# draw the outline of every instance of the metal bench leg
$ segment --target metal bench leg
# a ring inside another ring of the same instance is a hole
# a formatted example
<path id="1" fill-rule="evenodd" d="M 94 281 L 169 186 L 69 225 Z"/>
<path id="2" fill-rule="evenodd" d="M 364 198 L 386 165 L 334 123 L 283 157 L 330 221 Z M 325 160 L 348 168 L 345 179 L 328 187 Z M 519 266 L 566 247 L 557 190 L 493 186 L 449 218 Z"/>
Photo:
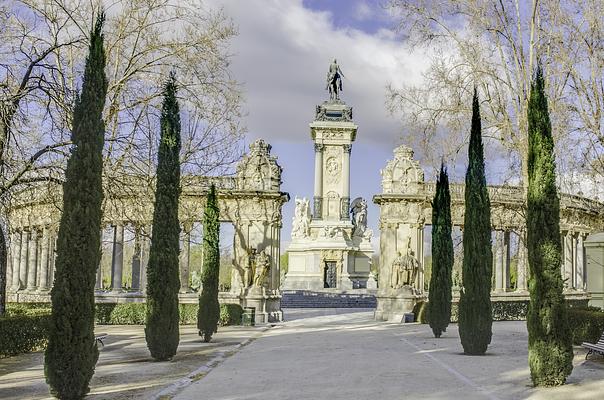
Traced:
<path id="1" fill-rule="evenodd" d="M 588 356 L 594 351 L 591 349 L 589 349 L 585 357 L 585 360 L 587 360 Z"/>

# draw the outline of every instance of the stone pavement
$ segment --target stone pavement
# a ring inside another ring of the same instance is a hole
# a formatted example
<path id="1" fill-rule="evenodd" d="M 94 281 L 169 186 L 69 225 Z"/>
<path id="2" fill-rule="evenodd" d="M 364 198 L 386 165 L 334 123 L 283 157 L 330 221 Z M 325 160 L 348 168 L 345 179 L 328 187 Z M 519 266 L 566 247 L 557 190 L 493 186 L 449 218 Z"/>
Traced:
<path id="1" fill-rule="evenodd" d="M 576 347 L 575 368 L 566 386 L 550 389 L 531 389 L 527 361 L 527 335 L 525 322 L 494 322 L 494 338 L 486 356 L 463 356 L 456 325 L 451 325 L 442 338 L 435 340 L 428 325 L 411 324 L 399 325 L 373 321 L 371 312 L 344 313 L 340 310 L 307 310 L 291 312 L 284 315 L 291 321 L 265 331 L 261 337 L 242 349 L 176 395 L 174 400 L 309 399 L 317 400 L 394 399 L 529 399 L 536 400 L 601 399 L 604 392 L 604 360 L 583 361 L 585 352 Z"/>

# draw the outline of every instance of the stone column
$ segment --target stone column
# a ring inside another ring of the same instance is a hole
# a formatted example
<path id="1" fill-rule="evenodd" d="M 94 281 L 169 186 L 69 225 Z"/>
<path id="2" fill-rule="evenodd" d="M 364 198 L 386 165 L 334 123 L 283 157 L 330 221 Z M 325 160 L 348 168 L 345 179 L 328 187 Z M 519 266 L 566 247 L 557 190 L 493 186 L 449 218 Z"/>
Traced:
<path id="1" fill-rule="evenodd" d="M 14 267 L 13 264 L 13 252 L 14 250 L 13 233 L 12 231 L 5 236 L 6 262 L 5 284 L 4 288 L 5 290 L 5 294 L 7 297 L 12 285 L 12 280 Z"/>
<path id="2" fill-rule="evenodd" d="M 510 288 L 510 266 L 511 262 L 510 245 L 511 241 L 510 240 L 510 231 L 506 229 L 504 233 L 503 248 L 503 270 L 502 268 L 503 276 L 503 290 L 507 292 Z"/>
<path id="3" fill-rule="evenodd" d="M 57 231 L 53 228 L 49 228 L 49 252 L 48 280 L 48 284 L 51 289 L 54 284 L 54 279 L 56 267 L 56 245 Z"/>
<path id="4" fill-rule="evenodd" d="M 417 277 L 419 291 L 423 293 L 425 287 L 424 263 L 424 225 L 419 225 L 418 229 L 417 258 L 419 262 L 420 268 L 418 272 L 418 279 Z"/>
<path id="5" fill-rule="evenodd" d="M 137 225 L 135 228 L 134 247 L 133 255 L 131 263 L 132 267 L 132 289 L 136 291 L 140 291 L 141 277 L 141 234 L 140 229 Z"/>
<path id="6" fill-rule="evenodd" d="M 123 258 L 124 224 L 119 224 L 114 226 L 114 238 L 113 242 L 112 263 L 112 292 L 122 292 Z"/>
<path id="7" fill-rule="evenodd" d="M 24 289 L 26 285 L 27 281 L 28 254 L 30 232 L 25 229 L 22 233 L 21 250 L 20 254 L 19 267 L 19 282 L 18 289 Z"/>
<path id="8" fill-rule="evenodd" d="M 315 165 L 314 188 L 314 198 L 313 213 L 315 219 L 322 219 L 323 207 L 322 208 L 323 198 L 323 155 L 324 145 L 315 143 Z"/>
<path id="9" fill-rule="evenodd" d="M 517 273 L 517 278 L 516 291 L 527 291 L 528 287 L 527 283 L 528 273 L 528 262 L 527 258 L 528 254 L 526 244 L 526 232 L 523 230 L 518 233 L 518 250 Z"/>
<path id="10" fill-rule="evenodd" d="M 38 291 L 47 291 L 49 288 L 48 282 L 49 272 L 49 229 L 45 226 L 42 231 L 42 240 L 41 244 L 39 272 Z"/>
<path id="11" fill-rule="evenodd" d="M 562 276 L 564 280 L 564 288 L 570 289 L 573 287 L 572 276 L 573 259 L 572 238 L 572 232 L 566 231 L 563 237 L 563 272 Z"/>
<path id="12" fill-rule="evenodd" d="M 584 233 L 579 233 L 577 238 L 576 257 L 576 270 L 575 281 L 576 283 L 575 288 L 578 290 L 585 291 L 585 262 L 586 258 L 585 256 L 584 237 Z"/>
<path id="13" fill-rule="evenodd" d="M 190 246 L 191 224 L 188 223 L 183 225 L 183 236 L 182 246 L 180 254 L 180 293 L 186 293 L 190 292 L 189 282 L 190 270 Z"/>
<path id="14" fill-rule="evenodd" d="M 342 196 L 341 213 L 340 217 L 342 220 L 346 220 L 350 219 L 349 215 L 350 201 L 350 160 L 351 146 L 352 145 L 348 144 L 343 145 L 342 170 L 342 182 L 343 186 Z"/>
<path id="15" fill-rule="evenodd" d="M 572 259 L 571 266 L 572 264 L 571 273 L 571 287 L 574 289 L 578 288 L 577 287 L 577 281 L 576 277 L 577 267 L 577 236 L 578 236 L 575 232 L 570 235 L 572 254 Z"/>
<path id="16" fill-rule="evenodd" d="M 498 229 L 495 233 L 495 252 L 494 263 L 495 269 L 495 286 L 494 291 L 501 292 L 505 290 L 504 257 L 504 232 Z"/>
<path id="17" fill-rule="evenodd" d="M 29 247 L 28 251 L 29 255 L 28 264 L 27 285 L 26 287 L 28 291 L 34 291 L 37 286 L 36 278 L 37 270 L 38 254 L 37 250 L 38 238 L 38 234 L 36 230 L 32 230 L 29 242 Z"/>
<path id="18" fill-rule="evenodd" d="M 146 294 L 147 282 L 147 268 L 149 256 L 150 244 L 150 237 L 149 237 L 151 230 L 150 228 L 147 229 L 143 228 L 141 236 L 141 271 L 140 284 L 141 292 Z"/>
<path id="19" fill-rule="evenodd" d="M 21 232 L 16 230 L 13 234 L 12 245 L 12 268 L 13 272 L 12 275 L 12 279 L 11 290 L 16 291 L 19 289 L 20 264 L 21 250 Z"/>

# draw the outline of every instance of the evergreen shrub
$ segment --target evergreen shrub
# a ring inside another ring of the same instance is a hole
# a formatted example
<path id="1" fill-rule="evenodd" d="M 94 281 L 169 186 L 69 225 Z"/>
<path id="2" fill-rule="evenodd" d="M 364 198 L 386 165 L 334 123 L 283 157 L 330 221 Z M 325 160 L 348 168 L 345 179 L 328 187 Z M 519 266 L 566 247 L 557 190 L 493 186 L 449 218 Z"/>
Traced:
<path id="1" fill-rule="evenodd" d="M 158 361 L 170 360 L 176 353 L 179 342 L 179 305 L 178 292 L 180 287 L 179 266 L 180 242 L 179 199 L 181 191 L 180 182 L 180 169 L 181 129 L 179 107 L 176 97 L 176 82 L 174 74 L 171 74 L 163 90 L 163 101 L 160 121 L 161 131 L 159 143 L 157 172 L 151 242 L 147 272 L 147 311 L 145 331 L 145 337 L 151 356 Z"/>
<path id="2" fill-rule="evenodd" d="M 597 343 L 604 331 L 604 311 L 596 308 L 588 308 L 584 309 L 571 307 L 567 311 L 568 323 L 572 333 L 573 344 L 578 345 L 584 342 L 593 343 Z"/>
<path id="3" fill-rule="evenodd" d="M 50 313 L 47 311 L 36 315 L 19 314 L 0 317 L 0 358 L 4 358 L 20 354 L 45 349 L 48 338 L 48 331 L 51 321 Z"/>
<path id="4" fill-rule="evenodd" d="M 490 297 L 491 290 L 492 260 L 490 204 L 486 183 L 484 157 L 478 96 L 475 89 L 472 108 L 472 117 L 470 141 L 468 149 L 469 157 L 468 166 L 465 179 L 465 203 L 463 245 L 462 286 L 460 291 L 459 308 L 459 334 L 465 354 L 474 355 L 481 355 L 485 353 L 492 339 L 492 313 Z"/>

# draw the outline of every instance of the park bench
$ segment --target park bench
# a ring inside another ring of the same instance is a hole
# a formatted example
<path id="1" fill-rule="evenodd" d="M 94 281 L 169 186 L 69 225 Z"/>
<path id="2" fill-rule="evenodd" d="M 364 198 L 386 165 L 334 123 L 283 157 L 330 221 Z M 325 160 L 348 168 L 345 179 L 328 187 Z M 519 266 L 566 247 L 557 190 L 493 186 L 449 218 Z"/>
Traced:
<path id="1" fill-rule="evenodd" d="M 604 333 L 603 331 L 602 335 L 596 344 L 589 343 L 585 342 L 583 342 L 581 346 L 587 349 L 588 349 L 588 353 L 586 355 L 586 359 L 590 354 L 594 353 L 598 353 L 602 355 L 604 355 Z"/>
<path id="2" fill-rule="evenodd" d="M 100 333 L 95 335 L 95 340 L 98 345 L 99 343 L 101 348 L 104 347 L 104 343 L 103 340 L 105 340 L 107 338 L 108 334 L 106 333 Z"/>

